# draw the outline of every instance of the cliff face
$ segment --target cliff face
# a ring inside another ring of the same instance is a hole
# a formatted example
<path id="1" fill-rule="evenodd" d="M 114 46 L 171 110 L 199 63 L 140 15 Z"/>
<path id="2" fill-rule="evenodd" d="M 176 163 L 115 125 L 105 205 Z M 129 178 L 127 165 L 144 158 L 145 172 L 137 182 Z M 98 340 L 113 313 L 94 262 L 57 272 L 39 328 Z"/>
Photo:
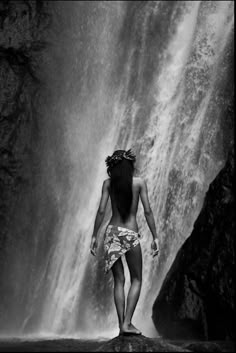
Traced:
<path id="1" fill-rule="evenodd" d="M 159 295 L 156 300 L 153 307 L 153 320 L 159 332 L 164 336 L 170 338 L 221 339 L 228 339 L 234 337 L 234 286 L 235 260 L 234 250 L 235 242 L 235 226 L 234 209 L 235 205 L 233 193 L 234 187 L 234 150 L 230 151 L 226 165 L 211 184 L 205 198 L 204 204 L 201 212 L 195 223 L 193 231 L 191 235 L 184 244 L 178 254 L 166 278 Z"/>
<path id="2" fill-rule="evenodd" d="M 0 277 L 0 289 L 1 297 L 0 310 L 1 322 L 8 323 L 12 308 L 5 308 L 5 298 L 11 296 L 13 292 L 13 286 L 17 287 L 17 283 L 13 284 L 9 275 L 9 269 L 13 264 L 17 254 L 23 258 L 28 255 L 22 252 L 21 243 L 26 242 L 30 247 L 31 235 L 23 221 L 26 217 L 32 216 L 32 205 L 31 200 L 34 181 L 37 173 L 37 157 L 35 151 L 37 150 L 38 128 L 37 116 L 34 112 L 34 102 L 40 83 L 37 74 L 37 67 L 44 45 L 41 39 L 42 34 L 48 23 L 48 17 L 44 11 L 44 1 L 1 1 L 0 6 L 0 196 L 0 266 L 1 270 Z M 16 288 L 16 296 L 13 300 L 14 305 L 21 307 L 23 303 Z M 18 238 L 17 228 L 21 228 L 21 237 Z M 24 275 L 28 277 L 28 272 L 24 270 Z M 22 220 L 21 226 L 17 221 Z M 19 272 L 23 269 L 18 267 Z M 6 312 L 8 313 L 5 319 Z"/>

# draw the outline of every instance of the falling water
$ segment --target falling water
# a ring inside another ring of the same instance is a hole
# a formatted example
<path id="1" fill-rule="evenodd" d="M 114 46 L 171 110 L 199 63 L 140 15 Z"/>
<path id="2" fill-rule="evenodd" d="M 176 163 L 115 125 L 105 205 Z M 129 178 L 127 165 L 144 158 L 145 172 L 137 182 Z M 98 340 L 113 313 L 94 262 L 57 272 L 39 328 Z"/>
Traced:
<path id="1" fill-rule="evenodd" d="M 116 149 L 134 148 L 138 159 L 138 174 L 147 180 L 150 202 L 154 213 L 161 252 L 158 258 L 153 259 L 150 254 L 151 234 L 145 221 L 141 203 L 138 212 L 138 224 L 143 237 L 141 243 L 143 254 L 143 283 L 141 295 L 134 317 L 135 324 L 148 336 L 157 335 L 151 320 L 153 302 L 157 296 L 166 274 L 182 244 L 190 234 L 195 220 L 201 209 L 204 197 L 210 183 L 224 165 L 230 143 L 228 136 L 226 116 L 228 102 L 227 85 L 230 79 L 230 72 L 233 25 L 233 1 L 137 1 L 133 2 L 115 1 L 75 1 L 49 2 L 49 8 L 53 15 L 53 21 L 47 40 L 49 44 L 41 65 L 41 78 L 46 85 L 37 98 L 41 118 L 42 140 L 41 153 L 43 184 L 52 195 L 60 218 L 55 221 L 45 257 L 41 262 L 39 274 L 22 321 L 21 330 L 43 334 L 55 334 L 83 336 L 113 335 L 117 329 L 117 320 L 112 295 L 112 277 L 103 273 L 103 253 L 102 240 L 104 229 L 111 215 L 110 200 L 100 234 L 99 256 L 95 259 L 89 255 L 89 247 L 103 180 L 107 177 L 104 162 L 106 156 Z M 50 222 L 50 211 L 44 222 Z"/>

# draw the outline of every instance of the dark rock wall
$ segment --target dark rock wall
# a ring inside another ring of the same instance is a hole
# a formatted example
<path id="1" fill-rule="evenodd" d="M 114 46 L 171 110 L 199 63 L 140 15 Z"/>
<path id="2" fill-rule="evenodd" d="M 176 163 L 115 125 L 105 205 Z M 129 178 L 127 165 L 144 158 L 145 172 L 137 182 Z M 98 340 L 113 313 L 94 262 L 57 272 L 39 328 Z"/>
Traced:
<path id="1" fill-rule="evenodd" d="M 159 332 L 164 336 L 170 338 L 176 338 L 219 339 L 232 339 L 234 335 L 234 320 L 235 308 L 234 304 L 235 284 L 234 280 L 235 268 L 235 207 L 233 191 L 235 187 L 234 180 L 234 151 L 232 147 L 226 165 L 211 184 L 205 198 L 204 204 L 201 212 L 195 223 L 193 231 L 191 235 L 184 244 L 178 254 L 167 276 L 153 307 L 153 320 Z"/>
<path id="2" fill-rule="evenodd" d="M 0 8 L 0 269 L 0 322 L 6 329 L 11 320 L 11 312 L 14 312 L 14 306 L 18 307 L 18 311 L 24 310 L 24 301 L 27 294 L 19 295 L 22 291 L 19 287 L 28 282 L 31 275 L 31 264 L 27 258 L 27 246 L 31 247 L 34 240 L 30 231 L 30 218 L 33 222 L 34 186 L 38 172 L 39 158 L 37 151 L 39 136 L 39 125 L 34 105 L 36 96 L 41 84 L 37 74 L 38 64 L 45 46 L 42 40 L 42 34 L 48 26 L 50 21 L 45 9 L 45 1 L 18 1 L 0 1 Z M 11 277 L 10 273 L 19 274 L 19 284 Z M 13 298 L 11 307 L 6 307 L 9 302 L 9 295 Z M 21 259 L 20 263 L 16 262 L 17 257 Z M 17 321 L 17 317 L 14 316 L 13 320 Z"/>

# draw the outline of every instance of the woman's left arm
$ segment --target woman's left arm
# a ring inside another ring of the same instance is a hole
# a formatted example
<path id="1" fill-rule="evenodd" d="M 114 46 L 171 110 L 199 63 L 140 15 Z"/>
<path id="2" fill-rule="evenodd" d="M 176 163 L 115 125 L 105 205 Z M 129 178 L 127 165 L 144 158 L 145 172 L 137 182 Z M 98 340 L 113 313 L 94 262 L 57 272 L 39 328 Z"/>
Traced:
<path id="1" fill-rule="evenodd" d="M 104 218 L 105 214 L 106 207 L 109 195 L 108 184 L 108 180 L 105 180 L 103 183 L 102 189 L 102 193 L 99 206 L 97 212 L 95 220 L 91 243 L 90 249 L 92 254 L 95 255 L 96 255 L 97 242 L 97 234 L 100 227 Z"/>

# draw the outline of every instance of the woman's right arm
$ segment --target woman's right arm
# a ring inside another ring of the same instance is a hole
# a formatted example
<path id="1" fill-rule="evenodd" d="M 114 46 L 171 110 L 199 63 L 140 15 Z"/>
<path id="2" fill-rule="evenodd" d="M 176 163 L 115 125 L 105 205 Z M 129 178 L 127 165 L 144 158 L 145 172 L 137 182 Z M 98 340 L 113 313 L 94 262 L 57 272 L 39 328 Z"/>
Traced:
<path id="1" fill-rule="evenodd" d="M 150 204 L 148 196 L 148 193 L 146 181 L 140 178 L 140 195 L 144 210 L 144 214 L 148 225 L 153 237 L 153 241 L 152 248 L 157 253 L 159 250 L 158 238 L 156 233 L 156 229 L 155 222 L 152 210 Z"/>

